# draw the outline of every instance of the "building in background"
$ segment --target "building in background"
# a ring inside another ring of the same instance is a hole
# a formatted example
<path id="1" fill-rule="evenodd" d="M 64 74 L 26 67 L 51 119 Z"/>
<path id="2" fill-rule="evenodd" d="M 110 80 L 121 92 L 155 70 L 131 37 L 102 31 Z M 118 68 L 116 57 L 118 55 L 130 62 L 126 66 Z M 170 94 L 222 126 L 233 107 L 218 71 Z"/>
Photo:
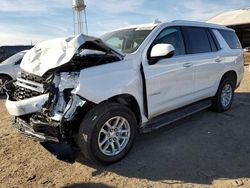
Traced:
<path id="1" fill-rule="evenodd" d="M 224 25 L 228 27 L 233 28 L 236 32 L 240 40 L 243 47 L 243 48 L 250 47 L 250 7 L 242 9 L 231 11 L 224 12 L 216 16 L 209 20 L 207 21 L 210 23 L 212 23 Z"/>

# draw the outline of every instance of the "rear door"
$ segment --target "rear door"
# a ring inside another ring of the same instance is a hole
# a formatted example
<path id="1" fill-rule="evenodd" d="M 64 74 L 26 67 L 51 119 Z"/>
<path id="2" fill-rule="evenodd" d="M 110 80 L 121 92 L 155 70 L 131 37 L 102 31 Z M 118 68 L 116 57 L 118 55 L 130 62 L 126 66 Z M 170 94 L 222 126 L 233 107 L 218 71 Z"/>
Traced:
<path id="1" fill-rule="evenodd" d="M 208 28 L 196 27 L 183 27 L 184 35 L 187 47 L 187 52 L 189 57 L 192 57 L 193 61 L 194 71 L 195 80 L 194 93 L 198 100 L 211 96 L 214 92 L 215 87 L 219 80 L 221 75 L 221 73 L 224 67 L 223 63 L 223 58 L 220 51 L 220 47 L 214 36 L 212 31 Z"/>

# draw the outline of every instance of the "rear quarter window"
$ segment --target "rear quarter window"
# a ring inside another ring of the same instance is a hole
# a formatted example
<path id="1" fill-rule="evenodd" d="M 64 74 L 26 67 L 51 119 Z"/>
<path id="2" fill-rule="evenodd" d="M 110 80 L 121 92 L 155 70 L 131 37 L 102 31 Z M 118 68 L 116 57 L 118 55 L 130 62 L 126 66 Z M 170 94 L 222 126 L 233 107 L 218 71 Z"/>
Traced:
<path id="1" fill-rule="evenodd" d="M 235 32 L 231 31 L 223 30 L 219 30 L 220 34 L 222 35 L 224 39 L 227 43 L 231 49 L 241 49 L 242 47 L 238 38 Z"/>

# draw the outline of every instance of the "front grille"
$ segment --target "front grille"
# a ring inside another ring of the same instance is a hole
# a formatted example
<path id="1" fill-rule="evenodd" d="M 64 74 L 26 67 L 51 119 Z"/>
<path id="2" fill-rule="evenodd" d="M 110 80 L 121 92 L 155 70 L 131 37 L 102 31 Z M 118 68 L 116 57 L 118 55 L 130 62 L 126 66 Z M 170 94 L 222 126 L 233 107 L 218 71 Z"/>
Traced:
<path id="1" fill-rule="evenodd" d="M 21 72 L 21 73 L 17 79 L 15 92 L 14 93 L 14 99 L 18 101 L 21 100 L 27 99 L 41 95 L 43 92 L 44 94 L 44 84 L 48 84 L 45 78 L 30 74 L 23 72 Z"/>
<path id="2" fill-rule="evenodd" d="M 18 101 L 18 100 L 22 100 L 38 96 L 40 95 L 40 93 L 36 91 L 31 91 L 33 90 L 29 89 L 23 87 L 17 86 L 14 94 L 14 99 Z"/>
<path id="3" fill-rule="evenodd" d="M 37 83 L 44 84 L 45 82 L 45 78 L 30 74 L 29 73 L 21 72 L 21 74 L 20 78 L 24 79 L 25 80 L 32 81 Z"/>

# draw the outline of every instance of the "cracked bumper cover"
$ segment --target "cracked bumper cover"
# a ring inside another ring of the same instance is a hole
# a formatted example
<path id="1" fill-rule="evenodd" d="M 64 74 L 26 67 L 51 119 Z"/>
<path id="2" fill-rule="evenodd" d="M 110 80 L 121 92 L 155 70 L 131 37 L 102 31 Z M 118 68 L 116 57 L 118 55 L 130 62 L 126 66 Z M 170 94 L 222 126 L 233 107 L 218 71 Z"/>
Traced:
<path id="1" fill-rule="evenodd" d="M 22 133 L 29 137 L 30 137 L 41 142 L 55 142 L 59 143 L 60 142 L 58 138 L 56 137 L 46 135 L 43 133 L 37 132 L 32 128 L 30 124 L 29 124 L 25 121 L 20 118 L 16 117 L 15 117 L 13 121 L 13 127 L 20 131 Z"/>
<path id="2" fill-rule="evenodd" d="M 49 94 L 46 94 L 42 95 L 28 99 L 23 100 L 19 101 L 11 101 L 9 95 L 6 101 L 6 107 L 10 115 L 15 116 L 21 116 L 27 114 L 33 113 L 39 111 L 47 100 L 48 100 Z"/>

